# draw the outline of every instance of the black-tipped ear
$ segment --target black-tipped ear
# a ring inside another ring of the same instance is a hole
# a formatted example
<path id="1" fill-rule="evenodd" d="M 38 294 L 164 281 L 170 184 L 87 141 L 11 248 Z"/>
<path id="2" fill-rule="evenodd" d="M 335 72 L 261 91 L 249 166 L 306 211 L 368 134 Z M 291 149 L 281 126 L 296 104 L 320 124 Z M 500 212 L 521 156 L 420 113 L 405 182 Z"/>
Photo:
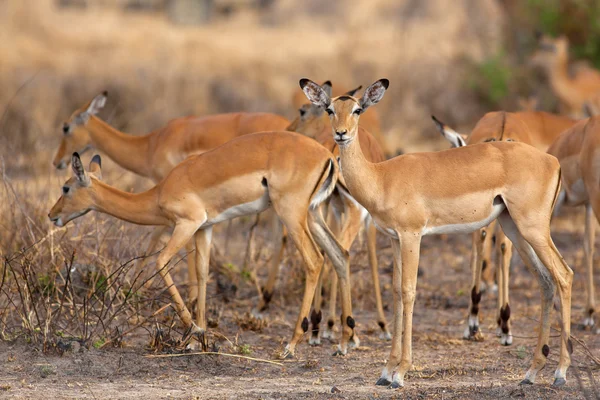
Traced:
<path id="1" fill-rule="evenodd" d="M 431 117 L 438 130 L 443 131 L 444 128 L 444 124 L 433 115 L 431 115 Z"/>
<path id="2" fill-rule="evenodd" d="M 328 107 L 330 103 L 330 98 L 322 87 L 314 82 L 306 78 L 304 78 L 299 81 L 300 86 L 305 94 L 309 101 L 316 106 L 324 108 Z"/>
<path id="3" fill-rule="evenodd" d="M 97 155 L 94 155 L 91 161 L 91 163 L 95 163 L 99 165 L 101 168 L 101 159 L 100 155 L 96 154 Z"/>
<path id="4" fill-rule="evenodd" d="M 104 92 L 96 96 L 91 102 L 87 110 L 85 111 L 90 115 L 94 115 L 96 114 L 105 106 L 107 98 L 107 91 L 104 91 Z"/>
<path id="5" fill-rule="evenodd" d="M 93 174 L 96 178 L 100 180 L 102 179 L 101 164 L 101 159 L 99 155 L 94 155 L 90 163 L 89 168 L 89 172 Z"/>
<path id="6" fill-rule="evenodd" d="M 389 79 L 380 79 L 369 86 L 365 91 L 360 101 L 361 107 L 365 110 L 372 105 L 377 104 L 382 98 L 385 92 L 389 86 Z"/>
<path id="7" fill-rule="evenodd" d="M 362 85 L 359 85 L 358 87 L 349 91 L 344 94 L 348 96 L 354 96 L 361 88 L 362 90 Z"/>
<path id="8" fill-rule="evenodd" d="M 72 154 L 72 158 L 71 163 L 73 172 L 75 176 L 79 183 L 83 186 L 88 186 L 90 182 L 89 177 L 83 166 L 81 159 L 78 153 L 76 152 Z"/>
<path id="9" fill-rule="evenodd" d="M 332 83 L 330 80 L 326 80 L 321 86 L 327 95 L 330 97 L 332 96 Z"/>

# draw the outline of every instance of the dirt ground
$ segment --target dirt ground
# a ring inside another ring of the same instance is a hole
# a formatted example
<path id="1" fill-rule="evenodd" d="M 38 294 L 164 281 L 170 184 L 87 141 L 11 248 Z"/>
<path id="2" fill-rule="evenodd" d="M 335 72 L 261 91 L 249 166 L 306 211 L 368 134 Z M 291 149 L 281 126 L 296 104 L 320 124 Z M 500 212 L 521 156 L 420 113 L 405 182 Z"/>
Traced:
<path id="1" fill-rule="evenodd" d="M 405 388 L 394 391 L 374 385 L 389 354 L 390 344 L 378 338 L 373 301 L 370 297 L 370 281 L 365 252 L 358 242 L 353 248 L 353 259 L 354 311 L 362 346 L 343 357 L 332 357 L 335 344 L 327 341 L 319 347 L 311 347 L 305 342 L 298 347 L 296 358 L 277 365 L 246 359 L 212 355 L 187 355 L 179 357 L 148 358 L 149 325 L 137 330 L 127 337 L 123 348 L 81 348 L 65 352 L 62 356 L 42 353 L 40 345 L 18 340 L 10 343 L 0 342 L 0 398 L 133 398 L 230 399 L 327 398 L 488 399 L 511 398 L 536 399 L 563 399 L 586 398 L 586 394 L 600 377 L 597 366 L 585 355 L 583 347 L 576 343 L 567 385 L 562 390 L 550 387 L 558 358 L 558 339 L 555 331 L 551 341 L 549 361 L 535 385 L 526 387 L 518 385 L 529 365 L 535 344 L 535 329 L 539 313 L 539 290 L 517 256 L 513 261 L 511 291 L 514 343 L 505 348 L 495 338 L 495 294 L 484 293 L 481 310 L 484 342 L 472 342 L 461 339 L 465 321 L 470 283 L 469 260 L 470 238 L 464 235 L 424 237 L 422 245 L 421 270 L 414 320 L 413 369 L 407 375 Z M 296 263 L 297 256 L 288 249 L 291 255 L 283 267 L 276 293 L 267 314 L 266 325 L 257 331 L 244 330 L 243 316 L 256 303 L 256 291 L 252 284 L 242 285 L 236 299 L 228 305 L 213 297 L 208 306 L 218 316 L 218 327 L 211 330 L 209 342 L 225 353 L 232 353 L 230 343 L 242 344 L 247 357 L 277 361 L 276 354 L 290 338 L 300 297 L 301 285 L 293 285 L 293 291 L 283 289 L 290 260 Z M 555 242 L 576 273 L 573 295 L 573 335 L 584 341 L 595 357 L 599 356 L 600 336 L 576 328 L 583 317 L 585 294 L 581 268 L 583 253 L 581 238 L 583 223 L 581 210 L 570 210 L 553 223 Z M 379 261 L 388 320 L 391 316 L 390 264 L 391 254 L 386 238 L 379 237 Z M 241 247 L 243 236 L 235 234 L 236 243 Z M 267 271 L 262 267 L 258 274 L 263 280 Z M 557 327 L 557 313 L 553 313 L 553 327 Z M 209 296 L 216 290 L 213 283 L 209 289 Z"/>

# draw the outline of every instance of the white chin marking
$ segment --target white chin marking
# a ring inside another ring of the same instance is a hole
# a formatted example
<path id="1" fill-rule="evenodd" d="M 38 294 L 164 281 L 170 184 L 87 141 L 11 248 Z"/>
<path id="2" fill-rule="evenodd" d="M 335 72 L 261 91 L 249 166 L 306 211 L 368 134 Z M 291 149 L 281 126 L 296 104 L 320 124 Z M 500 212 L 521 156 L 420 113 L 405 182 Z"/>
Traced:
<path id="1" fill-rule="evenodd" d="M 55 226 L 59 227 L 63 227 L 64 225 L 61 218 L 60 218 L 54 222 Z"/>

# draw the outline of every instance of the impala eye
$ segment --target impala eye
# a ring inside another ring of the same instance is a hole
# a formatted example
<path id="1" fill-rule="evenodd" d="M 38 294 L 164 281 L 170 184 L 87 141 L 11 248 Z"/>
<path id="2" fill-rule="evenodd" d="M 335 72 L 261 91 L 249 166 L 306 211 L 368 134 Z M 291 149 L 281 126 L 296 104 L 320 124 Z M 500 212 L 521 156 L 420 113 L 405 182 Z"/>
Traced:
<path id="1" fill-rule="evenodd" d="M 62 190 L 64 195 L 68 194 L 70 189 L 68 186 L 63 186 Z"/>
<path id="2" fill-rule="evenodd" d="M 362 108 L 358 108 L 354 110 L 353 113 L 353 114 L 358 115 L 360 115 L 363 111 L 363 109 Z"/>
<path id="3" fill-rule="evenodd" d="M 510 142 L 514 142 L 515 140 L 511 138 L 509 138 L 505 141 Z"/>
<path id="4" fill-rule="evenodd" d="M 483 142 L 494 142 L 497 140 L 494 138 L 490 138 L 488 139 L 487 139 Z"/>
<path id="5" fill-rule="evenodd" d="M 306 110 L 302 109 L 299 109 L 300 116 L 302 117 L 306 114 Z"/>
<path id="6" fill-rule="evenodd" d="M 329 116 L 332 116 L 334 114 L 333 110 L 332 110 L 328 108 L 327 107 L 326 111 Z"/>
<path id="7" fill-rule="evenodd" d="M 64 124 L 63 127 L 63 133 L 65 133 L 65 134 L 69 132 L 69 126 L 68 124 Z"/>

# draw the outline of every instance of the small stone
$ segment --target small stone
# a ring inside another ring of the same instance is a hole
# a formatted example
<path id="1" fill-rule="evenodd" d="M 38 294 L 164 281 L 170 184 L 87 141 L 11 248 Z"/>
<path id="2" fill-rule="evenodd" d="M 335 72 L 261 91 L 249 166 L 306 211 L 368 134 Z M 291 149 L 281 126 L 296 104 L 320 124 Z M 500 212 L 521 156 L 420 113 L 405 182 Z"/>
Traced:
<path id="1" fill-rule="evenodd" d="M 331 389 L 331 393 L 339 393 L 342 391 L 334 385 Z"/>

